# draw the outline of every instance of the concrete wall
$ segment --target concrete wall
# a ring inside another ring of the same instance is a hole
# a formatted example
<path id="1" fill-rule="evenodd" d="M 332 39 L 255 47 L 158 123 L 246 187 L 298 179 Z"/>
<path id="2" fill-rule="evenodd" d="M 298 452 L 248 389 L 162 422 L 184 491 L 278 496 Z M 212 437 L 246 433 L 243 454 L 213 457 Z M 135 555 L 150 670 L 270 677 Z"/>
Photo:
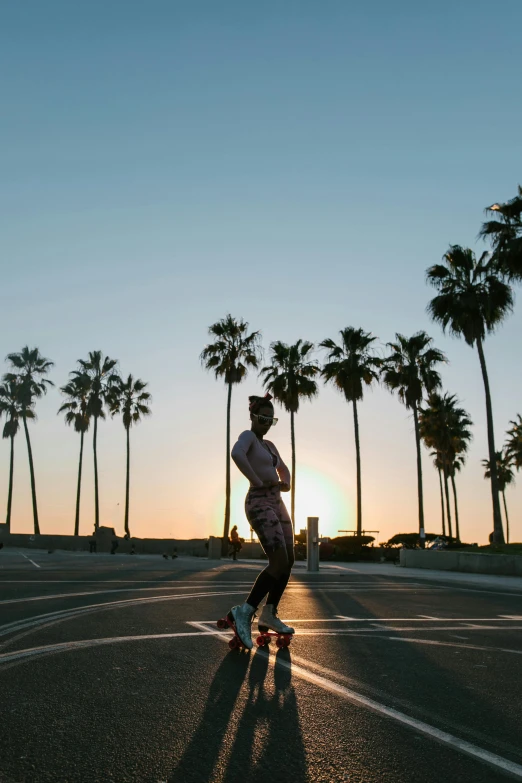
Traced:
<path id="1" fill-rule="evenodd" d="M 118 544 L 117 553 L 130 553 L 133 543 L 137 554 L 173 554 L 175 546 L 178 554 L 183 554 L 203 557 L 207 557 L 207 550 L 205 546 L 206 539 L 177 540 L 173 539 L 145 539 L 133 538 L 128 540 L 118 537 Z M 76 551 L 89 551 L 89 541 L 93 540 L 93 536 L 75 536 L 44 534 L 39 535 L 25 534 L 7 534 L 2 530 L 0 537 L 5 546 L 17 547 L 25 549 L 38 549 Z M 101 527 L 96 539 L 97 552 L 109 552 L 111 547 L 112 535 L 105 535 Z"/>
<path id="2" fill-rule="evenodd" d="M 186 540 L 170 539 L 147 539 L 133 538 L 126 540 L 117 536 L 118 546 L 116 554 L 130 553 L 132 544 L 137 554 L 173 554 L 176 547 L 177 555 L 188 555 L 207 558 L 209 554 L 206 545 L 207 539 L 190 539 Z M 77 551 L 89 551 L 89 542 L 93 540 L 93 536 L 77 536 L 44 534 L 38 535 L 28 534 L 8 534 L 4 525 L 0 525 L 0 539 L 6 547 L 15 547 L 25 549 Z M 110 552 L 113 537 L 111 528 L 100 527 L 96 538 L 97 552 Z M 245 541 L 238 556 L 238 560 L 264 557 L 261 546 L 258 542 Z M 221 539 L 214 539 L 217 547 L 214 557 L 220 556 Z"/>
<path id="3" fill-rule="evenodd" d="M 400 566 L 410 568 L 419 568 L 489 574 L 517 576 L 522 576 L 522 556 L 512 555 L 497 555 L 485 553 L 479 553 L 452 551 L 429 551 L 400 549 Z"/>

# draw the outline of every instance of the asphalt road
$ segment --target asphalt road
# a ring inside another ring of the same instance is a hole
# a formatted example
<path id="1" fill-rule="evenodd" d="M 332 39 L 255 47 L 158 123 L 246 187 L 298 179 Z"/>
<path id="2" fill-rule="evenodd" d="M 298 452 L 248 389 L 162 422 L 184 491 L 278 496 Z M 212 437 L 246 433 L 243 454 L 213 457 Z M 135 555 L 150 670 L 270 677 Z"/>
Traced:
<path id="1" fill-rule="evenodd" d="M 405 576 L 403 569 L 354 566 L 323 568 L 316 576 L 296 567 L 279 614 L 296 627 L 296 637 L 288 650 L 255 649 L 249 654 L 228 650 L 229 633 L 217 631 L 215 621 L 245 596 L 262 563 L 211 562 L 190 558 L 167 561 L 159 557 L 36 552 L 4 549 L 0 553 L 0 782 L 5 783 L 110 783 L 247 783 L 267 780 L 294 783 L 441 783 L 491 783 L 522 778 L 522 584 L 516 580 L 447 581 Z"/>

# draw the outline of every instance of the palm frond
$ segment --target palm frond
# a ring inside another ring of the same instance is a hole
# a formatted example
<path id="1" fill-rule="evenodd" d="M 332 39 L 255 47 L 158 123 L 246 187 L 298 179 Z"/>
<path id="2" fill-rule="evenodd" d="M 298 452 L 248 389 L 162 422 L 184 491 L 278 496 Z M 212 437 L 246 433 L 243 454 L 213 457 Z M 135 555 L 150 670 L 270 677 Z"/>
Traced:
<path id="1" fill-rule="evenodd" d="M 452 336 L 462 336 L 469 345 L 474 345 L 476 340 L 483 340 L 486 334 L 493 332 L 513 308 L 513 293 L 510 287 L 496 271 L 495 261 L 485 252 L 478 261 L 471 249 L 453 245 L 444 255 L 445 266 L 438 264 L 427 269 L 427 282 L 437 289 L 438 293 L 428 304 L 427 311 L 431 318 L 442 326 L 444 332 L 448 331 Z"/>
<path id="2" fill-rule="evenodd" d="M 260 376 L 263 380 L 265 387 L 273 396 L 289 412 L 298 412 L 301 399 L 311 399 L 318 395 L 318 386 L 314 378 L 320 373 L 320 368 L 310 355 L 313 351 L 315 344 L 300 339 L 294 345 L 288 345 L 278 340 L 271 344 L 271 364 L 260 369 Z"/>
<path id="3" fill-rule="evenodd" d="M 226 384 L 239 383 L 245 378 L 249 367 L 257 369 L 261 356 L 260 332 L 256 331 L 248 334 L 249 324 L 241 319 L 235 319 L 229 314 L 225 318 L 209 327 L 209 334 L 217 339 L 207 345 L 200 354 L 200 360 L 205 369 L 213 371 L 216 378 L 223 378 Z"/>
<path id="4" fill-rule="evenodd" d="M 412 408 L 416 405 L 420 404 L 425 396 L 440 386 L 441 376 L 435 368 L 436 364 L 446 362 L 445 354 L 441 351 L 432 347 L 433 340 L 424 331 L 420 331 L 408 338 L 398 333 L 396 335 L 396 341 L 388 343 L 389 353 L 383 359 L 381 363 L 382 370 L 381 375 L 383 383 L 392 391 L 396 391 L 400 399 L 408 408 Z"/>
<path id="5" fill-rule="evenodd" d="M 364 386 L 371 386 L 374 381 L 379 381 L 382 360 L 375 355 L 372 344 L 377 338 L 361 329 L 347 327 L 340 332 L 342 344 L 338 345 L 329 337 L 321 342 L 320 346 L 328 351 L 327 360 L 321 371 L 321 375 L 326 382 L 331 382 L 336 389 L 344 394 L 347 401 L 362 400 Z"/>

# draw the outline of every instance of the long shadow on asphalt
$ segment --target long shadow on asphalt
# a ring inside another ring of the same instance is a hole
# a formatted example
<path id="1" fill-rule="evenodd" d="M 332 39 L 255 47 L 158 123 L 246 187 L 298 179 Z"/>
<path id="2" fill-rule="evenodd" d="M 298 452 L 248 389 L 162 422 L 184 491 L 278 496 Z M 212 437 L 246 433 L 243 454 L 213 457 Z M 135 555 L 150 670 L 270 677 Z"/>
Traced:
<path id="1" fill-rule="evenodd" d="M 226 656 L 215 675 L 201 721 L 181 759 L 169 778 L 169 783 L 187 783 L 219 780 L 223 783 L 252 783 L 269 776 L 271 781 L 293 781 L 305 783 L 308 779 L 304 746 L 299 720 L 295 691 L 291 681 L 291 670 L 275 663 L 273 684 L 265 682 L 269 666 L 269 652 L 258 649 L 252 656 L 232 651 Z M 239 703 L 238 697 L 248 671 L 248 691 Z M 290 663 L 289 650 L 277 652 L 277 658 Z M 229 745 L 221 767 L 216 767 L 225 744 Z M 229 723 L 235 724 L 235 735 L 231 739 L 230 732 Z M 233 714 L 235 709 L 244 709 L 238 720 Z"/>
<path id="2" fill-rule="evenodd" d="M 434 653 L 438 648 L 411 643 L 380 639 L 381 634 L 373 636 L 369 634 L 357 637 L 357 647 L 349 645 L 350 636 L 330 637 L 329 646 L 332 657 L 343 656 L 348 663 L 347 670 L 355 688 L 364 690 L 421 719 L 453 731 L 496 752 L 507 752 L 520 761 L 518 718 L 498 700 L 498 679 L 491 683 L 487 672 L 498 665 L 491 650 L 459 650 L 459 654 L 468 655 L 467 668 L 460 672 L 450 668 L 455 651 L 441 650 L 437 661 Z M 355 617 L 358 613 L 377 618 L 368 602 L 358 595 L 344 598 L 342 607 L 327 598 L 331 612 Z M 388 687 L 381 690 L 376 688 L 382 675 L 386 675 Z M 480 657 L 480 664 L 470 662 Z M 393 635 L 404 636 L 396 631 Z M 346 599 L 352 604 L 346 606 Z"/>

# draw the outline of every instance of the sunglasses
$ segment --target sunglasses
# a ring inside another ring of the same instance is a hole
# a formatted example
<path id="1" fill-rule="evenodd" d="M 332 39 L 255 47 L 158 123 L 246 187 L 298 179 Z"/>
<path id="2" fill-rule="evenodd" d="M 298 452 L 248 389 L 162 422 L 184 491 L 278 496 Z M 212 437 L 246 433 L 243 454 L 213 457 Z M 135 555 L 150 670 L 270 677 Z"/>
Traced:
<path id="1" fill-rule="evenodd" d="M 261 424 L 276 425 L 278 421 L 278 418 L 266 416 L 258 414 L 252 414 L 258 421 Z"/>

